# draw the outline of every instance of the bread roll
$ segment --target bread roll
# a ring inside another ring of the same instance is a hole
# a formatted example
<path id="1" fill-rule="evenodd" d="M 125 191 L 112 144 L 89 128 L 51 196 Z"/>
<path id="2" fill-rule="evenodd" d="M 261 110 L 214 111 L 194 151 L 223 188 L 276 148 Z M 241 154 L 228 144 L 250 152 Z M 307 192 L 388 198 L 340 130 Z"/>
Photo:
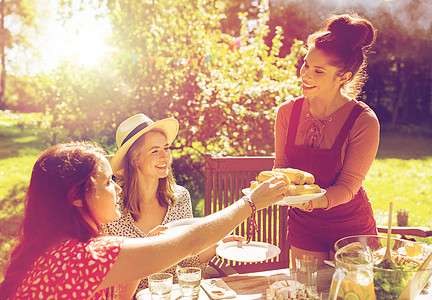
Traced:
<path id="1" fill-rule="evenodd" d="M 258 178 L 258 182 L 261 183 L 273 177 L 278 176 L 282 176 L 284 181 L 285 181 L 286 185 L 289 185 L 291 182 L 290 178 L 284 173 L 275 171 L 263 171 L 259 173 Z"/>
<path id="2" fill-rule="evenodd" d="M 288 176 L 292 183 L 299 185 L 303 185 L 305 182 L 305 175 L 303 171 L 297 169 L 289 168 L 278 168 L 273 170 L 273 171 L 280 172 L 285 174 Z"/>
<path id="3" fill-rule="evenodd" d="M 256 188 L 259 184 L 259 182 L 257 181 L 251 181 L 250 185 L 250 189 L 251 191 Z"/>
<path id="4" fill-rule="evenodd" d="M 317 185 L 313 184 L 309 185 L 305 184 L 306 185 L 296 185 L 292 184 L 288 186 L 287 191 L 287 195 L 290 196 L 304 195 L 307 194 L 319 193 L 321 192 L 321 188 Z"/>
<path id="5" fill-rule="evenodd" d="M 310 173 L 303 171 L 302 171 L 305 176 L 305 184 L 313 184 L 315 183 L 315 179 L 314 176 Z"/>

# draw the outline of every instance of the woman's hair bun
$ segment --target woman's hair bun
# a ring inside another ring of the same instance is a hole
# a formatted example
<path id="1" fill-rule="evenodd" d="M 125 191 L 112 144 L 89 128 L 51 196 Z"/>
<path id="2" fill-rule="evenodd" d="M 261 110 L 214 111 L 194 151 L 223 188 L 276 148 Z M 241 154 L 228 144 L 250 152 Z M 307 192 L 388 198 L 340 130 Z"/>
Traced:
<path id="1" fill-rule="evenodd" d="M 326 30 L 335 35 L 346 43 L 351 45 L 352 50 L 360 49 L 364 50 L 369 48 L 375 43 L 376 37 L 375 31 L 372 25 L 369 21 L 354 14 L 346 14 L 334 16 L 328 19 L 327 22 Z"/>

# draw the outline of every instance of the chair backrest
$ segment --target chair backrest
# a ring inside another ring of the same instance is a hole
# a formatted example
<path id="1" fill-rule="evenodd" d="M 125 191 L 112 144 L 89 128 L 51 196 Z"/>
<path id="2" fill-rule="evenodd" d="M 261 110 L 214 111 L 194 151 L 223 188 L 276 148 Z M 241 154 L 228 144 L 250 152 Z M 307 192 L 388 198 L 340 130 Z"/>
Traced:
<path id="1" fill-rule="evenodd" d="M 217 157 L 209 155 L 206 155 L 205 160 L 205 216 L 215 212 L 233 203 L 243 196 L 242 189 L 250 186 L 250 181 L 255 180 L 258 174 L 264 170 L 271 170 L 273 166 L 274 157 L 268 156 Z M 237 272 L 242 273 L 268 270 L 278 268 L 285 268 L 289 267 L 289 248 L 286 238 L 287 206 L 274 206 L 264 209 L 257 213 L 256 220 L 260 229 L 259 234 L 252 235 L 252 241 L 266 242 L 278 246 L 281 250 L 281 254 L 274 258 L 265 262 L 253 263 L 242 263 L 230 261 L 225 261 L 225 263 L 234 268 Z M 250 218 L 235 229 L 234 233 L 248 238 L 248 227 Z"/>

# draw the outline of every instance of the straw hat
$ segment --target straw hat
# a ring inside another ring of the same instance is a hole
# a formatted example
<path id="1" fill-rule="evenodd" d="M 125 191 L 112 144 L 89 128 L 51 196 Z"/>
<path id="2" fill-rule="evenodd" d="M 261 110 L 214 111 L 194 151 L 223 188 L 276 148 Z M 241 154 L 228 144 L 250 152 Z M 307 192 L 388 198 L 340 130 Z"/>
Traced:
<path id="1" fill-rule="evenodd" d="M 122 122 L 119 126 L 116 133 L 116 142 L 118 149 L 111 160 L 111 164 L 114 174 L 123 168 L 124 157 L 131 146 L 137 139 L 145 133 L 153 129 L 159 129 L 166 133 L 167 138 L 167 142 L 170 146 L 178 133 L 179 125 L 178 121 L 173 118 L 164 119 L 154 122 L 150 118 L 143 114 L 137 114 Z"/>

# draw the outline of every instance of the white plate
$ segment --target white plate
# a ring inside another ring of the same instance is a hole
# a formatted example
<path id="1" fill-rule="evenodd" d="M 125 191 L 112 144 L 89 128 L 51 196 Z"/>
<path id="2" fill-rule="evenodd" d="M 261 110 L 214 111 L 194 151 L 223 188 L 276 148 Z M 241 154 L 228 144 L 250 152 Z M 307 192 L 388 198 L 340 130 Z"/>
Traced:
<path id="1" fill-rule="evenodd" d="M 306 194 L 307 195 L 287 196 L 282 199 L 274 204 L 284 205 L 287 205 L 304 203 L 306 202 L 320 197 L 326 193 L 326 190 L 322 189 L 320 193 Z M 251 191 L 250 188 L 245 188 L 243 189 L 242 190 L 243 194 L 248 195 L 252 192 Z"/>
<path id="2" fill-rule="evenodd" d="M 281 251 L 278 247 L 271 244 L 260 242 L 253 242 L 253 241 L 246 245 L 246 241 L 241 242 L 239 241 L 233 241 L 231 242 L 227 242 L 220 245 L 216 248 L 216 252 L 220 257 L 231 260 L 241 262 L 258 262 L 267 260 L 279 255 Z"/>

